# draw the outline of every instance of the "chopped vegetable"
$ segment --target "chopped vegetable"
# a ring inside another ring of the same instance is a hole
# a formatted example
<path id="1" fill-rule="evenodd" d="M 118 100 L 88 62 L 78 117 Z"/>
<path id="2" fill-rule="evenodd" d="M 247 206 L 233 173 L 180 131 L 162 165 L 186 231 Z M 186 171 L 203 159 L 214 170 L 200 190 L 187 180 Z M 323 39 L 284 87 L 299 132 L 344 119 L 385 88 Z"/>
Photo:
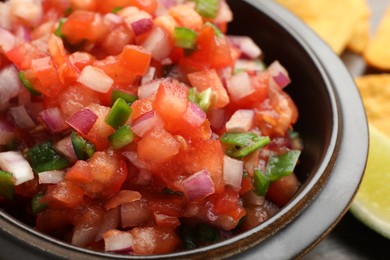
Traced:
<path id="1" fill-rule="evenodd" d="M 40 193 L 42 192 L 38 193 L 32 198 L 31 202 L 31 206 L 33 215 L 36 215 L 45 209 L 48 205 L 45 203 L 40 201 L 44 197 L 44 193 Z"/>
<path id="2" fill-rule="evenodd" d="M 130 105 L 135 101 L 138 99 L 136 95 L 128 93 L 127 93 L 124 91 L 118 89 L 114 89 L 112 93 L 111 100 L 111 101 L 112 106 L 119 97 L 128 103 L 128 105 Z"/>
<path id="3" fill-rule="evenodd" d="M 71 141 L 74 151 L 76 155 L 79 160 L 86 160 L 91 157 L 95 152 L 96 149 L 95 148 L 93 144 L 87 141 L 82 137 L 75 132 L 73 131 L 71 135 Z"/>
<path id="4" fill-rule="evenodd" d="M 255 193 L 259 196 L 265 196 L 267 192 L 268 188 L 270 184 L 270 180 L 268 176 L 263 173 L 258 169 L 255 169 L 254 174 L 254 181 Z"/>
<path id="5" fill-rule="evenodd" d="M 253 133 L 225 133 L 221 138 L 221 142 L 228 145 L 226 152 L 226 154 L 234 158 L 241 158 L 246 156 L 262 147 L 266 146 L 270 142 L 270 138 L 266 136 L 260 136 Z"/>
<path id="6" fill-rule="evenodd" d="M 14 186 L 13 177 L 11 173 L 5 171 L 1 171 L 0 169 L 0 196 L 1 196 L 9 200 L 12 200 L 14 193 Z"/>
<path id="7" fill-rule="evenodd" d="M 37 173 L 46 171 L 59 170 L 66 168 L 69 164 L 69 161 L 65 158 L 59 155 L 53 148 L 51 142 L 45 142 L 35 146 L 29 149 L 26 154 L 26 157 L 35 172 Z"/>
<path id="8" fill-rule="evenodd" d="M 109 140 L 112 148 L 115 149 L 119 149 L 129 144 L 133 141 L 134 137 L 134 135 L 129 125 L 124 125 L 126 126 L 121 126 L 121 127 L 117 129 L 115 133 L 109 136 Z"/>
<path id="9" fill-rule="evenodd" d="M 116 129 L 124 124 L 129 118 L 131 114 L 131 109 L 130 107 L 125 100 L 121 98 L 117 98 L 115 102 L 109 112 L 105 120 L 106 123 Z"/>
<path id="10" fill-rule="evenodd" d="M 267 167 L 266 174 L 271 181 L 275 181 L 281 178 L 282 177 L 289 175 L 293 172 L 298 161 L 301 151 L 297 150 L 292 150 L 280 155 L 271 155 L 268 162 Z"/>
<path id="11" fill-rule="evenodd" d="M 178 47 L 186 49 L 194 49 L 195 47 L 196 40 L 197 36 L 197 33 L 194 31 L 190 29 L 183 27 L 176 27 L 174 30 L 174 35 L 175 45 Z"/>
<path id="12" fill-rule="evenodd" d="M 195 8 L 196 10 L 202 17 L 214 19 L 217 15 L 219 4 L 219 0 L 196 0 L 196 6 Z"/>

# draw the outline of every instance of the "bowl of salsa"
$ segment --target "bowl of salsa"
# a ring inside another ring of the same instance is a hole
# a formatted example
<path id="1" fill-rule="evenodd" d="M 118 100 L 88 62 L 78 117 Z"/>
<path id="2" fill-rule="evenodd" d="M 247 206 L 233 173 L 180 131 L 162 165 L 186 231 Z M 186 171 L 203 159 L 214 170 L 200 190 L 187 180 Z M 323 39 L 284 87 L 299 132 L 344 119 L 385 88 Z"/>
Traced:
<path id="1" fill-rule="evenodd" d="M 87 259 L 191 258 L 268 255 L 272 258 L 289 258 L 303 255 L 326 235 L 346 211 L 360 182 L 365 165 L 368 144 L 367 123 L 358 91 L 344 66 L 325 44 L 297 19 L 272 1 L 232 1 L 216 0 L 176 1 L 140 0 L 106 1 L 12 1 L 1 3 L 0 38 L 0 217 L 1 238 L 13 255 L 23 257 Z"/>

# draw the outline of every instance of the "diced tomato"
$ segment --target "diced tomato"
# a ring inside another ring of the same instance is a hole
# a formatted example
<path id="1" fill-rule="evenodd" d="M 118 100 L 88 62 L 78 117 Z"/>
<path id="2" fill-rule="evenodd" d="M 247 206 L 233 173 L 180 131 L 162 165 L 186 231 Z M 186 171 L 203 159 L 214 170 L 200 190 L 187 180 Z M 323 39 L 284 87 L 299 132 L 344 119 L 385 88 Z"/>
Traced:
<path id="1" fill-rule="evenodd" d="M 148 206 L 152 211 L 157 213 L 175 217 L 181 217 L 185 211 L 186 203 L 184 196 L 165 194 L 152 194 L 146 193 L 148 194 L 144 194 L 144 198 L 146 198 L 148 202 Z"/>
<path id="2" fill-rule="evenodd" d="M 109 210 L 117 207 L 122 204 L 129 203 L 136 201 L 141 199 L 141 195 L 139 192 L 130 190 L 120 190 L 119 192 L 112 196 L 109 200 L 105 202 L 104 206 L 106 210 Z"/>
<path id="3" fill-rule="evenodd" d="M 108 139 L 109 136 L 115 132 L 115 130 L 109 125 L 105 122 L 105 118 L 106 118 L 111 108 L 97 104 L 92 104 L 87 107 L 98 116 L 98 118 L 95 123 L 91 129 L 85 137 L 88 140 L 94 144 L 97 150 L 102 151 L 106 149 L 110 146 Z"/>
<path id="4" fill-rule="evenodd" d="M 76 183 L 83 184 L 89 183 L 93 181 L 93 179 L 92 170 L 90 166 L 87 162 L 82 160 L 78 160 L 67 172 L 65 178 L 65 179 Z"/>
<path id="5" fill-rule="evenodd" d="M 82 202 L 84 195 L 84 190 L 79 185 L 74 183 L 70 181 L 65 180 L 55 185 L 49 187 L 46 194 L 40 201 L 47 203 L 50 207 L 61 208 L 73 208 L 77 206 Z"/>
<path id="6" fill-rule="evenodd" d="M 58 69 L 58 75 L 60 79 L 63 84 L 67 83 L 67 84 L 71 83 L 75 81 L 79 74 L 76 67 L 75 67 L 70 63 L 69 58 L 66 52 L 62 39 L 53 34 L 49 38 L 48 44 L 48 48 L 53 62 Z"/>
<path id="7" fill-rule="evenodd" d="M 244 194 L 249 191 L 253 190 L 254 186 L 253 184 L 253 180 L 248 176 L 246 176 L 242 178 L 241 187 L 240 191 L 239 192 L 240 195 Z"/>
<path id="8" fill-rule="evenodd" d="M 41 232 L 48 234 L 56 235 L 61 237 L 64 230 L 71 222 L 73 214 L 71 209 L 65 209 L 47 208 L 38 214 L 36 220 L 36 229 Z"/>
<path id="9" fill-rule="evenodd" d="M 101 45 L 101 48 L 109 55 L 119 55 L 127 44 L 133 44 L 134 40 L 134 37 L 130 32 L 124 25 L 120 25 L 109 33 L 104 39 Z"/>
<path id="10" fill-rule="evenodd" d="M 181 243 L 180 239 L 177 234 L 174 228 L 175 227 L 170 228 L 164 227 L 156 227 L 156 247 L 154 251 L 155 254 L 165 254 L 171 252 L 175 252 L 178 248 Z"/>
<path id="11" fill-rule="evenodd" d="M 190 73 L 187 75 L 190 82 L 192 86 L 196 88 L 200 92 L 210 88 L 214 91 L 215 95 L 214 99 L 212 103 L 212 107 L 217 108 L 221 108 L 227 105 L 230 100 L 226 90 L 222 83 L 220 78 L 214 69 L 210 70 L 204 70 L 196 72 Z"/>
<path id="12" fill-rule="evenodd" d="M 144 135 L 142 139 L 138 142 L 137 151 L 138 155 L 141 160 L 153 163 L 158 163 L 158 164 L 166 162 L 179 152 L 180 147 L 180 143 L 168 132 L 163 129 L 155 128 Z"/>
<path id="13" fill-rule="evenodd" d="M 111 12 L 116 8 L 123 8 L 129 6 L 134 6 L 141 10 L 145 11 L 151 14 L 153 14 L 155 11 L 157 7 L 157 1 L 155 0 L 112 0 L 108 1 L 98 1 L 98 10 L 103 13 L 107 13 Z"/>
<path id="14" fill-rule="evenodd" d="M 29 80 L 32 84 L 35 90 L 39 91 L 39 92 L 48 97 L 56 97 L 60 92 L 64 86 L 61 82 L 58 76 L 57 70 L 50 57 L 49 56 L 41 58 L 32 60 L 31 66 L 30 70 L 25 71 L 25 78 Z"/>
<path id="15" fill-rule="evenodd" d="M 30 68 L 31 66 L 32 60 L 45 57 L 47 54 L 41 51 L 29 42 L 26 42 L 16 46 L 7 52 L 6 53 L 7 58 L 14 63 L 16 67 L 20 70 L 25 70 Z"/>
<path id="16" fill-rule="evenodd" d="M 245 210 L 240 204 L 240 197 L 238 193 L 234 191 L 230 188 L 226 188 L 224 192 L 218 195 L 216 195 L 211 198 L 215 207 L 213 209 L 216 214 L 221 215 L 226 215 L 230 216 L 236 220 L 238 220 L 245 215 Z"/>
<path id="17" fill-rule="evenodd" d="M 90 175 L 92 175 L 92 181 L 84 184 L 80 184 L 84 189 L 87 195 L 92 198 L 99 198 L 103 199 L 111 197 L 119 191 L 127 176 L 127 167 L 126 163 L 119 158 L 114 154 L 109 154 L 106 152 L 95 152 L 93 156 L 88 160 L 88 162 L 90 169 Z"/>
<path id="18" fill-rule="evenodd" d="M 96 61 L 94 65 L 95 66 L 103 70 L 108 76 L 114 80 L 115 84 L 116 84 L 126 89 L 130 85 L 134 84 L 138 76 L 130 72 L 125 68 L 119 65 L 118 60 L 118 56 L 109 56 L 105 58 L 106 59 Z"/>
<path id="19" fill-rule="evenodd" d="M 188 100 L 188 88 L 184 85 L 174 80 L 164 80 L 160 85 L 157 92 L 156 97 L 154 104 L 155 109 L 161 116 L 168 128 L 169 129 L 174 129 L 175 125 L 177 125 L 177 121 L 181 119 L 187 108 Z"/>
<path id="20" fill-rule="evenodd" d="M 213 27 L 209 26 L 204 26 L 198 34 L 197 41 L 197 47 L 195 51 L 190 55 L 186 56 L 182 56 L 179 62 L 180 65 L 186 67 L 187 70 L 201 70 L 209 68 L 220 69 L 220 68 L 231 67 L 233 66 L 233 61 L 230 49 L 230 46 L 225 36 L 220 37 L 215 35 L 215 31 Z"/>
<path id="21" fill-rule="evenodd" d="M 45 100 L 47 104 L 46 106 L 49 107 L 55 106 L 59 102 L 62 114 L 67 118 L 78 111 L 89 105 L 93 103 L 99 103 L 99 95 L 92 90 L 79 84 L 69 86 L 68 88 L 62 90 L 57 99 L 49 99 Z"/>
<path id="22" fill-rule="evenodd" d="M 266 198 L 278 206 L 281 207 L 288 203 L 296 193 L 299 187 L 299 182 L 294 173 L 284 177 L 276 181 L 271 183 L 271 184 L 266 195 Z"/>
<path id="23" fill-rule="evenodd" d="M 187 4 L 182 4 L 184 5 L 177 5 L 169 9 L 169 14 L 176 19 L 176 20 L 181 26 L 186 27 L 193 30 L 197 30 L 198 29 L 202 26 L 203 22 L 202 17 L 196 12 L 192 6 Z"/>
<path id="24" fill-rule="evenodd" d="M 222 193 L 224 189 L 223 172 L 223 157 L 224 153 L 220 141 L 216 140 L 201 140 L 193 141 L 186 154 L 182 166 L 187 172 L 192 174 L 202 170 L 207 169 L 209 172 L 214 183 L 216 193 Z"/>
<path id="25" fill-rule="evenodd" d="M 141 76 L 145 74 L 148 71 L 151 59 L 151 54 L 141 47 L 140 46 L 132 45 L 126 45 L 121 54 L 118 57 L 118 65 L 122 67 L 124 69 L 136 75 Z"/>
<path id="26" fill-rule="evenodd" d="M 82 246 L 84 247 L 95 241 L 101 226 L 105 212 L 100 202 L 94 200 L 86 199 L 75 211 L 72 217 L 72 222 L 74 226 L 71 241 L 72 244 L 76 246 Z"/>
<path id="27" fill-rule="evenodd" d="M 262 132 L 263 135 L 274 136 L 281 136 L 285 135 L 286 131 L 297 121 L 298 115 L 298 111 L 296 106 L 290 96 L 279 88 L 270 86 L 270 90 L 269 99 L 266 99 L 258 105 L 257 104 L 256 109 L 255 122 Z"/>
<path id="28" fill-rule="evenodd" d="M 142 115 L 153 110 L 153 102 L 152 100 L 147 98 L 148 99 L 136 100 L 133 104 L 132 102 L 131 109 L 132 107 L 131 121 L 133 121 Z"/>
<path id="29" fill-rule="evenodd" d="M 180 225 L 180 221 L 177 217 L 171 216 L 168 215 L 155 212 L 154 213 L 153 215 L 154 221 L 158 226 L 165 227 L 172 227 L 174 228 Z"/>
<path id="30" fill-rule="evenodd" d="M 97 0 L 70 0 L 70 5 L 73 10 L 82 10 L 95 11 L 97 7 Z"/>
<path id="31" fill-rule="evenodd" d="M 108 32 L 108 28 L 104 23 L 101 15 L 93 12 L 82 10 L 75 10 L 67 19 L 62 26 L 62 33 L 68 42 L 73 45 L 81 44 L 86 41 L 90 43 L 95 43 L 103 39 Z"/>
<path id="32" fill-rule="evenodd" d="M 37 193 L 39 189 L 39 185 L 37 177 L 27 182 L 25 182 L 19 185 L 15 186 L 15 194 L 17 194 L 24 197 L 32 197 Z"/>

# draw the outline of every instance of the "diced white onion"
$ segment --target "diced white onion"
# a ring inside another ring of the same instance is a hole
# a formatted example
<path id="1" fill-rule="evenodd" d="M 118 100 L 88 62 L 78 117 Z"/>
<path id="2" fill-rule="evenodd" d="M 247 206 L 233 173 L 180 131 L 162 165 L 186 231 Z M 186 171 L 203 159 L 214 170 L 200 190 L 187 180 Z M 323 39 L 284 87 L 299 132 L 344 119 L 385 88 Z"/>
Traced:
<path id="1" fill-rule="evenodd" d="M 232 76 L 231 78 L 227 79 L 227 88 L 230 95 L 233 101 L 237 101 L 251 94 L 255 91 L 248 73 L 244 72 L 242 72 Z"/>
<path id="2" fill-rule="evenodd" d="M 105 247 L 105 251 L 108 252 L 118 252 L 129 251 L 132 249 L 133 243 L 133 237 L 130 232 L 115 230 L 111 230 L 103 234 L 103 236 Z"/>
<path id="3" fill-rule="evenodd" d="M 158 79 L 160 80 L 154 80 L 150 82 L 143 84 L 138 88 L 138 92 L 137 92 L 139 99 L 143 99 L 148 97 L 153 94 L 156 93 L 160 85 L 162 80 Z"/>
<path id="4" fill-rule="evenodd" d="M 183 191 L 189 201 L 194 201 L 203 199 L 212 194 L 215 192 L 215 187 L 210 175 L 210 173 L 206 170 L 202 170 L 198 172 L 197 172 L 183 180 L 182 185 L 183 187 Z"/>
<path id="5" fill-rule="evenodd" d="M 52 171 L 47 171 L 38 173 L 38 178 L 39 184 L 56 184 L 60 182 L 64 179 L 65 173 L 65 171 L 58 170 L 54 170 Z"/>
<path id="6" fill-rule="evenodd" d="M 91 89 L 101 93 L 107 93 L 111 88 L 114 82 L 112 78 L 111 78 L 102 70 L 96 67 L 88 65 L 82 71 L 80 75 L 76 81 L 80 83 Z"/>
<path id="7" fill-rule="evenodd" d="M 4 3 L 2 2 L 0 2 L 0 26 L 6 29 L 10 29 L 11 25 L 10 12 L 10 6 L 9 2 L 11 1 L 8 1 Z"/>
<path id="8" fill-rule="evenodd" d="M 0 71 L 0 105 L 7 103 L 9 100 L 17 96 L 20 92 L 22 88 L 22 86 L 19 79 L 18 78 L 18 73 L 17 69 L 13 66 L 9 66 L 4 68 Z M 1 43 L 1 39 L 0 37 L 0 41 Z"/>
<path id="9" fill-rule="evenodd" d="M 271 76 L 271 79 L 270 84 L 276 84 L 278 87 L 283 88 L 292 82 L 289 76 L 288 71 L 278 62 L 280 61 L 274 61 L 272 64 L 271 63 L 267 69 Z"/>
<path id="10" fill-rule="evenodd" d="M 230 119 L 226 124 L 226 128 L 227 132 L 246 132 L 250 130 L 253 126 L 254 118 L 255 114 L 253 110 L 245 109 L 242 109 L 235 111 L 231 118 Z"/>
<path id="11" fill-rule="evenodd" d="M 0 50 L 2 50 L 5 52 L 9 51 L 10 50 L 15 46 L 16 40 L 15 36 L 11 33 L 5 29 L 4 30 L 1 26 L 0 29 Z"/>
<path id="12" fill-rule="evenodd" d="M 224 183 L 227 185 L 231 186 L 235 191 L 239 191 L 241 189 L 241 185 L 243 174 L 244 165 L 243 167 L 243 161 L 234 159 L 229 157 L 229 156 L 224 155 L 223 162 L 223 169 Z"/>
<path id="13" fill-rule="evenodd" d="M 247 36 L 229 36 L 229 39 L 232 44 L 241 50 L 242 54 L 244 54 L 244 56 L 251 58 L 249 59 L 254 59 L 259 57 L 262 53 L 262 51 L 261 50 L 253 40 L 253 39 Z"/>
<path id="14" fill-rule="evenodd" d="M 21 152 L 11 151 L 7 151 L 9 152 L 4 152 L 0 153 L 0 169 L 12 173 L 13 176 L 15 180 L 15 185 L 18 185 L 28 181 L 34 179 L 34 174 L 31 167 L 28 162 L 23 156 Z"/>
<path id="15" fill-rule="evenodd" d="M 9 2 L 11 2 L 11 14 L 14 16 L 31 23 L 36 23 L 41 18 L 42 14 L 43 13 L 41 0 L 14 0 Z"/>
<path id="16" fill-rule="evenodd" d="M 143 42 L 142 46 L 153 55 L 151 56 L 158 61 L 161 61 L 168 57 L 172 49 L 171 43 L 168 35 L 161 28 L 157 27 L 155 27 L 150 33 L 147 39 Z"/>
<path id="17" fill-rule="evenodd" d="M 142 77 L 141 81 L 141 85 L 143 85 L 153 80 L 155 75 L 156 69 L 157 68 L 150 66 L 146 74 Z"/>

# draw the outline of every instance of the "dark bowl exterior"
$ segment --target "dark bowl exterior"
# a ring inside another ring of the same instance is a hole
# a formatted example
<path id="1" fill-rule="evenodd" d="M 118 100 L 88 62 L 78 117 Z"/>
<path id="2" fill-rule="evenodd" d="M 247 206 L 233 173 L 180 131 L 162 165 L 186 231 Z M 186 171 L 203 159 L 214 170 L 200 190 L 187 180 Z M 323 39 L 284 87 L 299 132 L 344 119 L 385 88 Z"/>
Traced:
<path id="1" fill-rule="evenodd" d="M 337 56 L 299 20 L 270 0 L 227 0 L 235 16 L 229 30 L 230 34 L 251 36 L 263 50 L 266 64 L 278 59 L 288 70 L 293 82 L 287 90 L 299 108 L 299 120 L 295 128 L 304 140 L 304 148 L 297 174 L 303 185 L 292 201 L 278 212 L 275 216 L 253 229 L 223 242 L 199 249 L 164 255 L 157 255 L 145 257 L 116 255 L 100 253 L 74 247 L 36 232 L 0 210 L 0 243 L 2 247 L 0 259 L 15 259 L 19 257 L 26 259 L 101 259 L 109 257 L 120 259 L 151 259 L 162 258 L 173 259 L 222 258 L 239 254 L 239 259 L 287 259 L 301 256 L 320 241 L 334 226 L 346 212 L 360 183 L 366 162 L 368 146 L 368 129 L 364 111 L 359 94 L 347 70 Z"/>

